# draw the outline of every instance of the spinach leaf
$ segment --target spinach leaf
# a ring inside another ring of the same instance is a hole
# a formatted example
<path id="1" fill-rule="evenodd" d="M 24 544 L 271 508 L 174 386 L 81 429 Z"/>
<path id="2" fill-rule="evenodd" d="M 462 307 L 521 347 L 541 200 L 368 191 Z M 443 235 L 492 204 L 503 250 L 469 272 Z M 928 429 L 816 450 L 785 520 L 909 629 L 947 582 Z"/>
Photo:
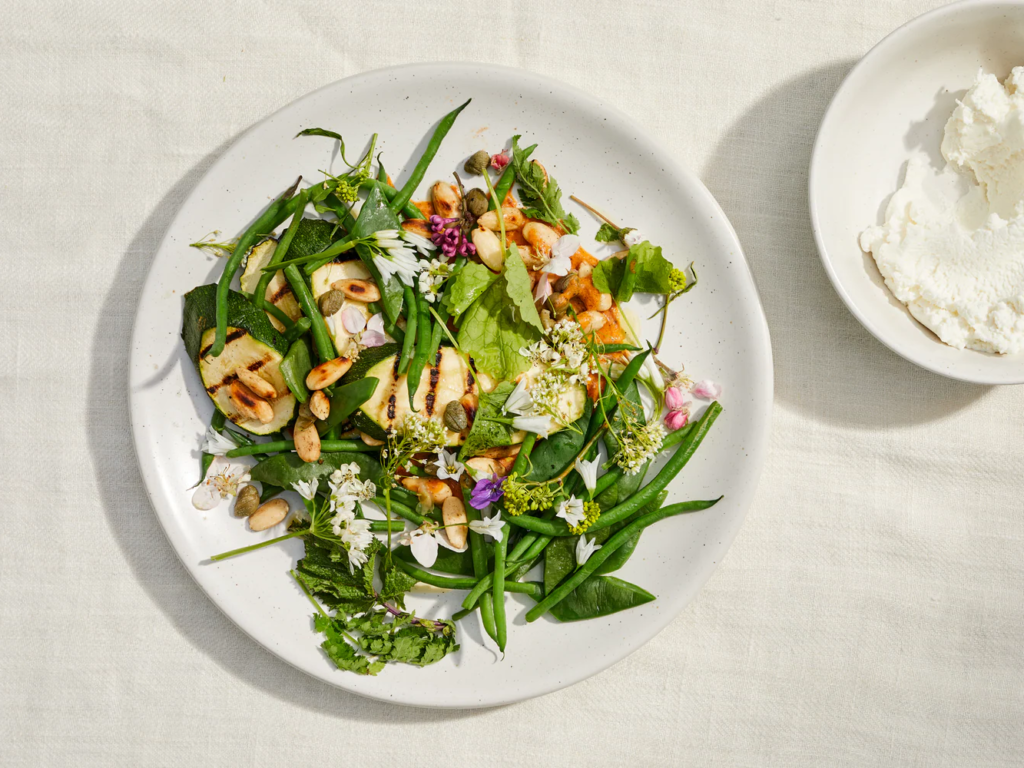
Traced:
<path id="1" fill-rule="evenodd" d="M 366 237 L 380 230 L 401 230 L 401 223 L 389 209 L 387 201 L 377 185 L 371 188 L 367 198 L 352 229 L 352 234 L 357 237 Z M 381 303 L 386 315 L 393 323 L 397 323 L 403 304 L 403 286 L 397 275 L 392 275 L 386 282 L 374 263 L 372 251 L 365 245 L 359 244 L 355 249 L 357 254 L 363 262 L 381 291 L 382 296 Z"/>
<path id="2" fill-rule="evenodd" d="M 528 368 L 528 361 L 518 351 L 540 339 L 543 327 L 533 302 L 528 273 L 517 250 L 514 246 L 507 255 L 502 276 L 491 285 L 463 315 L 458 336 L 459 345 L 475 362 L 479 369 L 502 380 L 510 380 Z"/>
<path id="3" fill-rule="evenodd" d="M 510 160 L 519 188 L 520 198 L 524 205 L 523 214 L 530 218 L 539 219 L 573 234 L 579 230 L 579 221 L 571 214 L 566 214 L 561 203 L 561 191 L 556 180 L 549 174 L 547 180 L 541 166 L 529 160 L 518 144 L 519 135 L 512 138 L 512 156 Z"/>
<path id="4" fill-rule="evenodd" d="M 309 392 L 305 385 L 305 380 L 312 367 L 310 352 L 308 344 L 305 340 L 300 338 L 293 343 L 279 366 L 279 370 L 289 389 L 300 403 L 305 403 L 309 398 Z"/>
<path id="5" fill-rule="evenodd" d="M 658 294 L 668 294 L 673 291 L 672 274 L 676 267 L 662 256 L 661 246 L 654 246 L 647 240 L 629 248 L 629 255 L 625 258 L 608 258 L 598 264 L 593 270 L 592 279 L 595 286 L 602 293 L 615 294 L 620 301 L 628 301 L 634 292 Z M 618 295 L 625 275 L 627 259 L 636 263 L 635 284 L 629 295 Z"/>
<path id="6" fill-rule="evenodd" d="M 368 400 L 373 394 L 379 382 L 376 377 L 367 377 L 359 380 L 335 387 L 334 392 L 330 399 L 330 412 L 327 420 L 317 422 L 318 432 L 321 436 L 331 429 L 339 425 L 355 412 L 359 406 Z"/>
<path id="7" fill-rule="evenodd" d="M 553 434 L 537 444 L 530 456 L 530 469 L 523 477 L 532 482 L 544 482 L 560 474 L 573 462 L 582 449 L 592 414 L 591 402 L 588 398 L 582 415 L 574 424 Z"/>
<path id="8" fill-rule="evenodd" d="M 382 471 L 379 461 L 375 455 L 355 452 L 333 452 L 322 454 L 319 462 L 306 463 L 294 453 L 282 453 L 263 460 L 253 467 L 250 473 L 252 480 L 288 489 L 295 483 L 301 481 L 308 482 L 316 479 L 325 482 L 324 478 L 328 476 L 343 464 L 355 463 L 359 466 L 361 478 L 372 480 L 379 485 Z"/>
<path id="9" fill-rule="evenodd" d="M 549 594 L 553 589 L 574 571 L 576 567 L 575 548 L 578 536 L 558 537 L 551 541 L 544 551 L 545 562 L 544 567 L 544 586 L 545 594 Z"/>
<path id="10" fill-rule="evenodd" d="M 483 265 L 475 262 L 468 262 L 459 273 L 449 284 L 446 289 L 443 301 L 451 316 L 456 319 L 497 280 L 500 278 L 500 274 L 493 272 Z"/>
<path id="11" fill-rule="evenodd" d="M 491 393 L 480 392 L 478 406 L 470 432 L 463 445 L 460 454 L 460 459 L 464 460 L 472 457 L 489 448 L 497 446 L 506 446 L 512 444 L 512 431 L 510 426 L 493 420 L 489 417 L 503 418 L 501 409 L 515 385 L 508 381 L 502 381 Z"/>
<path id="12" fill-rule="evenodd" d="M 551 609 L 551 614 L 560 621 L 566 622 L 584 620 L 608 615 L 653 601 L 655 596 L 638 586 L 611 576 L 595 576 L 588 578 L 563 600 Z"/>

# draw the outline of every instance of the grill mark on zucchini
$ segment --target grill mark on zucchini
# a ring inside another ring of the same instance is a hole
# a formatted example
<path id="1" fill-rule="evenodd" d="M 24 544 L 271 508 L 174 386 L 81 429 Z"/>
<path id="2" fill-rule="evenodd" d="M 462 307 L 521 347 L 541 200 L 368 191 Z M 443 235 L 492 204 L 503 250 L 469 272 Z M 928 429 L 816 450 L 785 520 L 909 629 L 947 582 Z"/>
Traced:
<path id="1" fill-rule="evenodd" d="M 441 358 L 440 352 L 438 352 L 435 358 L 435 362 L 434 366 L 430 368 L 429 389 L 425 399 L 425 407 L 428 418 L 433 416 L 436 402 L 436 392 L 440 379 L 439 363 Z"/>
<path id="2" fill-rule="evenodd" d="M 240 329 L 236 329 L 227 334 L 225 341 L 225 345 L 230 343 L 238 339 L 247 334 L 247 331 Z M 207 355 L 212 347 L 212 343 L 200 350 L 199 358 L 202 359 Z"/>
<path id="3" fill-rule="evenodd" d="M 270 302 L 276 305 L 278 301 L 292 293 L 291 286 L 286 282 L 281 285 L 281 286 L 269 299 Z"/>
<path id="4" fill-rule="evenodd" d="M 393 423 L 395 418 L 396 412 L 397 396 L 393 393 L 389 396 L 387 410 L 387 420 L 390 427 Z"/>

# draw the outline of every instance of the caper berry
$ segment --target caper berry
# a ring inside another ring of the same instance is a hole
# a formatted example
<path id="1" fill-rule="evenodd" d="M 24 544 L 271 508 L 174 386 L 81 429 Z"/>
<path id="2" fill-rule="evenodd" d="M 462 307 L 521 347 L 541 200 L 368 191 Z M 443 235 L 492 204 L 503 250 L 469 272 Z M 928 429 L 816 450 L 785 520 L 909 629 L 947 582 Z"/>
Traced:
<path id="1" fill-rule="evenodd" d="M 466 193 L 466 205 L 471 214 L 476 218 L 478 218 L 487 212 L 489 206 L 486 194 L 478 188 L 473 188 Z"/>
<path id="2" fill-rule="evenodd" d="M 489 162 L 490 158 L 488 154 L 485 150 L 479 150 L 470 157 L 464 164 L 464 169 L 468 174 L 475 175 L 479 175 L 483 173 Z"/>
<path id="3" fill-rule="evenodd" d="M 340 310 L 347 296 L 340 290 L 333 289 L 319 297 L 319 306 L 321 313 L 324 317 L 328 317 L 332 316 Z"/>
<path id="4" fill-rule="evenodd" d="M 565 292 L 573 282 L 577 280 L 577 273 L 571 270 L 568 274 L 558 279 L 554 285 L 554 290 L 559 293 Z"/>
<path id="5" fill-rule="evenodd" d="M 446 407 L 443 420 L 447 428 L 454 432 L 461 432 L 467 428 L 468 424 L 468 418 L 464 406 L 458 401 L 450 401 Z"/>
<path id="6" fill-rule="evenodd" d="M 252 485 L 245 485 L 238 493 L 234 508 L 234 513 L 236 517 L 249 517 L 257 510 L 260 505 L 260 495 L 256 488 Z"/>

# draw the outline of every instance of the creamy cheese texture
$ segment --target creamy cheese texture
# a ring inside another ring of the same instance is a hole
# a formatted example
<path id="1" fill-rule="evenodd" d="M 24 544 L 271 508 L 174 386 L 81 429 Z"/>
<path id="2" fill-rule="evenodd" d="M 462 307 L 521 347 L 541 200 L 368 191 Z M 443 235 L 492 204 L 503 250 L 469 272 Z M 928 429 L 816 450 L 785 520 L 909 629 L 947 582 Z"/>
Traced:
<path id="1" fill-rule="evenodd" d="M 862 249 L 872 254 L 888 287 L 912 315 L 950 346 L 1006 354 L 1024 351 L 1024 88 L 1024 67 L 1016 67 L 1002 85 L 993 74 L 981 73 L 947 121 L 940 150 L 948 165 L 938 172 L 922 154 L 908 161 L 904 183 L 888 202 L 883 225 L 869 228 L 859 237 Z"/>

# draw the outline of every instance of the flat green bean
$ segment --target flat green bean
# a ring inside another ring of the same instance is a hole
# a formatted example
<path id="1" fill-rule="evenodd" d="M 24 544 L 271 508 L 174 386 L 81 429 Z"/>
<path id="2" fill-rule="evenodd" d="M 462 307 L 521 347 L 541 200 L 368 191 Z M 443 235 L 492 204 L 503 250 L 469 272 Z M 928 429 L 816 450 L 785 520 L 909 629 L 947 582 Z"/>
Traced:
<path id="1" fill-rule="evenodd" d="M 459 114 L 470 103 L 471 99 L 468 100 L 442 118 L 430 140 L 423 154 L 413 170 L 409 178 L 389 205 L 390 209 L 396 213 L 404 208 L 424 177 L 428 167 L 436 154 L 443 140 L 451 128 Z"/>

